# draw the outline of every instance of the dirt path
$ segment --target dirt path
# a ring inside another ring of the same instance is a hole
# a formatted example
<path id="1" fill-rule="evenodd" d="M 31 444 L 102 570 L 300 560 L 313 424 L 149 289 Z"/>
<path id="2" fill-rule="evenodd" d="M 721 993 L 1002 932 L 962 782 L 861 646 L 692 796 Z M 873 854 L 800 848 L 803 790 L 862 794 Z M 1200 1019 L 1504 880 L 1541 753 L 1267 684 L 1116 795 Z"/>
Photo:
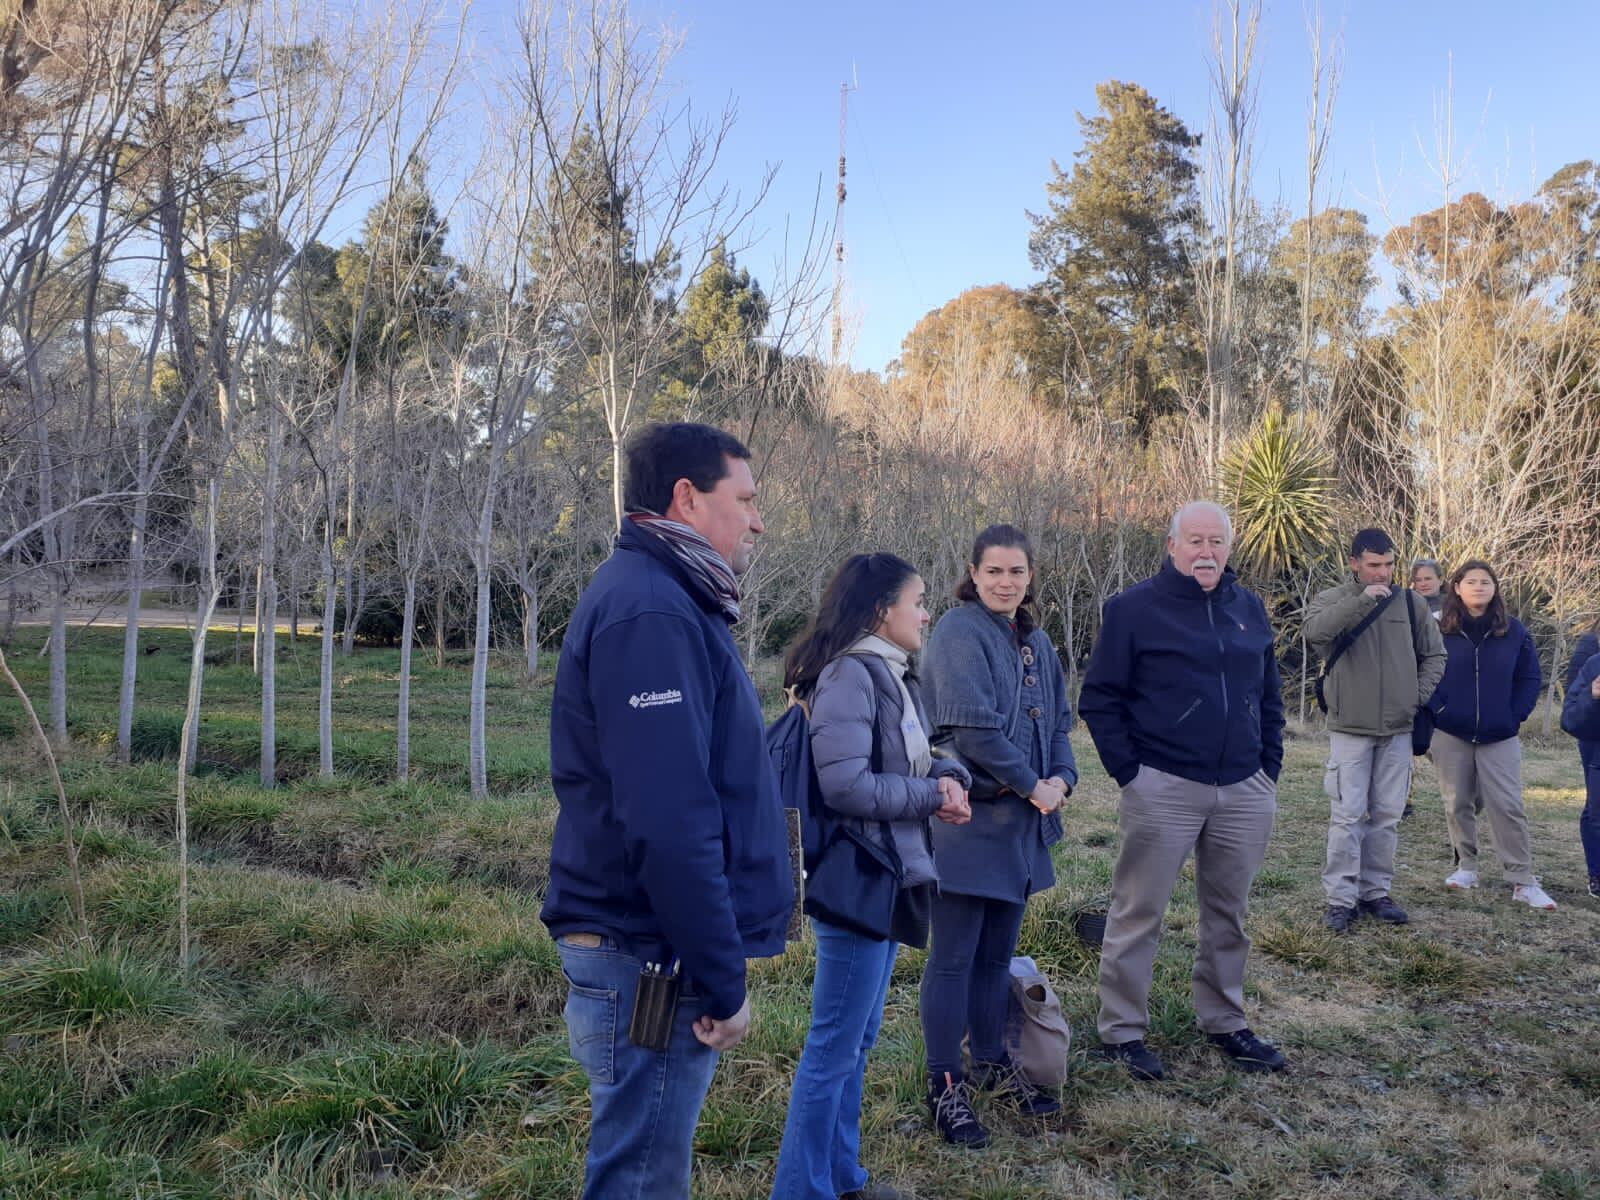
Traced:
<path id="1" fill-rule="evenodd" d="M 125 609 L 121 606 L 80 606 L 68 606 L 66 618 L 68 625 L 78 627 L 122 628 L 125 624 Z M 140 628 L 174 628 L 193 629 L 195 612 L 163 607 L 140 608 Z M 210 627 L 213 632 L 233 632 L 238 626 L 238 610 L 218 608 L 214 614 Z M 18 626 L 48 626 L 51 621 L 47 610 L 37 610 L 18 616 Z M 245 633 L 254 633 L 253 613 L 245 613 L 242 629 Z M 287 633 L 290 627 L 289 620 L 283 619 L 276 623 L 277 632 Z M 303 621 L 301 625 L 302 636 L 311 634 L 311 625 Z"/>

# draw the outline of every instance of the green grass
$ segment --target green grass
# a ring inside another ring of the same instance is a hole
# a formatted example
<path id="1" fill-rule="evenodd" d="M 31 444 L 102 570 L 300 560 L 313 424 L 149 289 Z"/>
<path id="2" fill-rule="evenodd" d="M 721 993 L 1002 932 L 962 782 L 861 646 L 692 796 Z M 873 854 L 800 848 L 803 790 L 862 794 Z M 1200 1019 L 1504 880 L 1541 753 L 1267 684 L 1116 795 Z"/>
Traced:
<path id="1" fill-rule="evenodd" d="M 555 812 L 547 781 L 548 688 L 524 688 L 514 666 L 491 672 L 490 797 L 475 801 L 465 787 L 466 661 L 417 658 L 414 780 L 392 781 L 394 653 L 368 650 L 338 664 L 336 779 L 317 779 L 315 645 L 282 650 L 278 788 L 256 782 L 259 700 L 248 664 L 208 670 L 198 778 L 191 781 L 190 972 L 179 972 L 172 774 L 187 657 L 181 631 L 158 631 L 162 653 L 143 659 L 134 764 L 111 763 L 120 644 L 114 630 L 75 635 L 70 681 L 74 744 L 61 764 L 81 843 L 92 943 L 74 941 L 55 798 L 8 695 L 1 698 L 0 813 L 0 1195 L 27 1200 L 86 1197 L 563 1199 L 577 1194 L 587 1133 L 586 1081 L 566 1054 L 560 958 L 537 918 Z M 1403 825 L 1395 894 L 1414 916 L 1408 928 L 1360 926 L 1341 939 L 1322 929 L 1320 874 L 1328 807 L 1320 783 L 1324 739 L 1311 729 L 1290 741 L 1274 840 L 1253 888 L 1246 1004 L 1252 1026 L 1284 1046 L 1294 1072 L 1265 1079 L 1231 1072 L 1196 1032 L 1189 982 L 1199 921 L 1191 868 L 1178 883 L 1153 973 L 1151 1042 L 1170 1066 L 1170 1082 L 1143 1088 L 1093 1057 L 1098 951 L 1077 939 L 1075 915 L 1105 900 L 1117 845 L 1116 794 L 1080 730 L 1074 738 L 1083 772 L 1056 855 L 1058 885 L 1030 903 L 1020 946 L 1052 977 L 1076 1036 L 1064 1114 L 1035 1124 L 983 1105 L 997 1140 L 984 1154 L 957 1153 L 925 1131 L 917 986 L 924 953 L 903 953 L 868 1073 L 863 1142 L 869 1168 L 919 1197 L 1363 1198 L 1600 1197 L 1600 907 L 1583 895 L 1575 824 L 1583 794 L 1571 743 L 1527 744 L 1527 798 L 1537 870 L 1562 907 L 1551 915 L 1516 907 L 1498 883 L 1464 896 L 1442 888 L 1451 863 L 1431 767 L 1419 769 L 1416 818 Z M 755 1028 L 719 1071 L 699 1128 L 696 1197 L 747 1200 L 769 1189 L 791 1080 L 809 1021 L 812 946 L 805 941 L 751 969 Z M 46 664 L 22 645 L 10 659 L 42 706 Z"/>

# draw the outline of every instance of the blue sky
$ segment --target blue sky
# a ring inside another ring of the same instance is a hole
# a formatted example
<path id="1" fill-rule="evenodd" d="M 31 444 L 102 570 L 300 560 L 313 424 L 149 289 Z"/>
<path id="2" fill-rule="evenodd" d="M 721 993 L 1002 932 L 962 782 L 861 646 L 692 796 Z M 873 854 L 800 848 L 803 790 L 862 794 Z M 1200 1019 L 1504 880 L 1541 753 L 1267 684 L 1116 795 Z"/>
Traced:
<path id="1" fill-rule="evenodd" d="M 696 107 L 735 100 L 739 116 L 718 168 L 729 184 L 749 190 L 770 162 L 780 171 L 740 261 L 761 278 L 772 278 L 787 223 L 804 230 L 819 195 L 830 221 L 838 144 L 839 84 L 854 75 L 860 87 L 850 95 L 847 275 L 856 367 L 881 369 L 919 318 L 967 288 L 999 281 L 1022 287 L 1037 277 L 1027 262 L 1028 210 L 1042 211 L 1052 158 L 1067 168 L 1080 144 L 1076 113 L 1094 110 L 1094 85 L 1111 77 L 1141 83 L 1197 132 L 1207 125 L 1211 7 L 1187 3 L 955 3 L 939 0 L 913 5 L 870 0 L 764 4 L 730 0 L 634 0 L 635 18 L 679 29 L 685 41 L 670 74 Z M 1440 203 L 1433 166 L 1436 120 L 1451 89 L 1463 187 L 1503 200 L 1525 197 L 1567 161 L 1600 156 L 1599 6 L 1534 0 L 1526 5 L 1353 0 L 1323 7 L 1324 29 L 1342 37 L 1343 71 L 1323 200 L 1366 210 L 1376 233 Z M 1258 55 L 1261 84 L 1254 186 L 1257 196 L 1302 212 L 1309 55 L 1304 8 L 1297 2 L 1266 7 Z"/>

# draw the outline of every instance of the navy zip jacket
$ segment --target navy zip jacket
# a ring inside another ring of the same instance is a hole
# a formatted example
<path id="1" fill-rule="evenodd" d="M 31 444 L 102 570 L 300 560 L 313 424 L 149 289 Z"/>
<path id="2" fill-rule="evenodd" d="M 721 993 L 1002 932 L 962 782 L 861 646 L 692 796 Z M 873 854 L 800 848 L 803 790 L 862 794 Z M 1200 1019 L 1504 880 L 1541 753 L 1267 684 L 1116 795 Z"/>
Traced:
<path id="1" fill-rule="evenodd" d="M 1142 764 L 1195 782 L 1223 786 L 1245 780 L 1261 769 L 1275 782 L 1282 766 L 1284 715 L 1272 630 L 1262 600 L 1238 584 L 1231 568 L 1209 594 L 1167 559 L 1159 572 L 1108 601 L 1079 700 L 1079 710 L 1107 771 L 1122 786 L 1129 784 Z"/>
<path id="2" fill-rule="evenodd" d="M 1600 653 L 1600 635 L 1590 632 L 1581 636 L 1576 646 L 1566 674 L 1567 708 L 1572 706 L 1572 690 L 1592 658 Z M 1574 734 L 1579 737 L 1580 759 L 1584 764 L 1600 767 L 1600 712 L 1590 718 L 1593 723 L 1589 728 L 1596 733 L 1592 738 L 1583 733 Z M 1589 701 L 1589 708 L 1600 709 L 1600 702 Z M 1562 726 L 1567 729 L 1566 710 L 1564 710 Z M 1588 677 L 1593 678 L 1594 671 Z"/>
<path id="3" fill-rule="evenodd" d="M 710 1017 L 729 1019 L 745 1002 L 745 958 L 780 954 L 794 899 L 781 798 L 765 746 L 763 712 L 755 689 L 740 659 L 725 616 L 658 539 L 625 521 L 614 552 L 596 573 L 572 614 L 559 662 L 551 714 L 551 772 L 560 811 L 554 834 L 548 891 L 541 915 L 551 933 L 604 932 L 647 961 L 674 952 Z"/>
<path id="4" fill-rule="evenodd" d="M 1571 676 L 1564 703 L 1561 726 L 1567 732 L 1580 739 L 1580 745 L 1586 749 L 1582 759 L 1587 767 L 1594 764 L 1593 750 L 1600 745 L 1600 701 L 1592 696 L 1592 682 L 1600 673 L 1600 651 L 1591 655 Z"/>
<path id="5" fill-rule="evenodd" d="M 1484 635 L 1480 641 L 1461 631 L 1444 636 L 1447 658 L 1444 676 L 1429 702 L 1437 729 L 1463 740 L 1481 744 L 1506 740 L 1515 736 L 1536 707 L 1542 686 L 1542 675 L 1534 643 L 1526 628 L 1513 617 L 1503 636 Z"/>

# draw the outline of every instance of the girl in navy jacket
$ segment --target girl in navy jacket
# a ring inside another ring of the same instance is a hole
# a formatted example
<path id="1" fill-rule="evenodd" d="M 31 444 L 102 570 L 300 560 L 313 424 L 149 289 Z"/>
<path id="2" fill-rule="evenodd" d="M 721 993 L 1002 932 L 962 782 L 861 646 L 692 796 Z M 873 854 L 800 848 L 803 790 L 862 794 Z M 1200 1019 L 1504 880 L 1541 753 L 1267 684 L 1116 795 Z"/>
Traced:
<path id="1" fill-rule="evenodd" d="M 1466 890 L 1478 885 L 1477 811 L 1487 811 L 1506 882 L 1512 885 L 1513 899 L 1536 909 L 1553 910 L 1556 906 L 1532 873 L 1530 840 L 1522 796 L 1520 728 L 1537 704 L 1543 682 L 1536 651 L 1528 630 L 1507 613 L 1497 575 L 1487 561 L 1473 560 L 1462 564 L 1450 578 L 1440 623 L 1447 654 L 1445 674 L 1429 703 L 1436 725 L 1432 748 L 1458 868 L 1444 881 L 1450 889 Z"/>

